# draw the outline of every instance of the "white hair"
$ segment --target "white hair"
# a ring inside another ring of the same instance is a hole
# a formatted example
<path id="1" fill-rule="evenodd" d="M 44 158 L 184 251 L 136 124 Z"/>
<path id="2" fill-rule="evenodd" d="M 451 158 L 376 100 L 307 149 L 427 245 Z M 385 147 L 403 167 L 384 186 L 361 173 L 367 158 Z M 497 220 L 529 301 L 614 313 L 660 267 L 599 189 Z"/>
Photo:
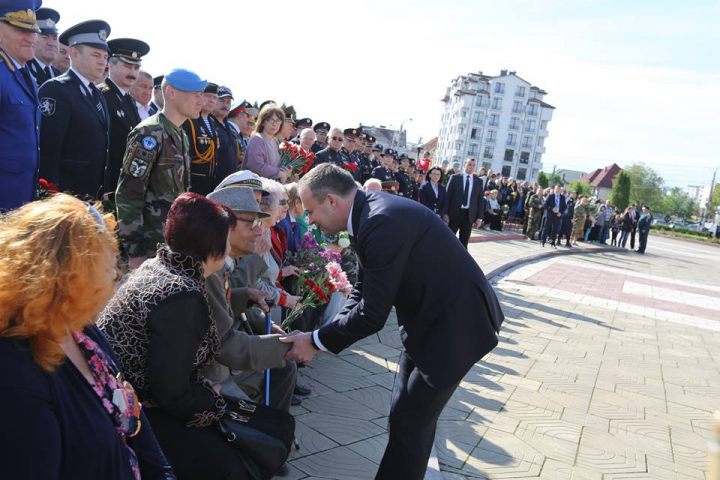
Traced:
<path id="1" fill-rule="evenodd" d="M 285 188 L 277 181 L 265 178 L 262 178 L 262 185 L 265 190 L 269 192 L 269 195 L 262 197 L 261 200 L 260 206 L 269 209 L 274 209 L 278 207 L 280 199 L 285 197 Z"/>
<path id="2" fill-rule="evenodd" d="M 364 192 L 365 191 L 378 190 L 382 190 L 382 183 L 379 179 L 373 178 L 369 178 L 365 183 L 363 187 Z M 371 187 L 375 187 L 376 188 L 371 188 Z"/>
<path id="3" fill-rule="evenodd" d="M 304 134 L 310 133 L 314 136 L 312 137 L 316 137 L 316 134 L 312 128 L 306 128 L 302 130 L 300 134 L 300 138 L 304 137 L 306 135 Z"/>

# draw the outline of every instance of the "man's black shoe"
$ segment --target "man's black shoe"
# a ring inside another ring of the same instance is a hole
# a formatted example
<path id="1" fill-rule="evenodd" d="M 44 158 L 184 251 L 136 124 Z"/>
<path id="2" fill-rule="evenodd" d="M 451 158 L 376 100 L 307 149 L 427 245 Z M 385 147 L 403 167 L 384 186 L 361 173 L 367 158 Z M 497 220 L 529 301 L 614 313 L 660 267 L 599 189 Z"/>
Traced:
<path id="1" fill-rule="evenodd" d="M 298 406 L 301 404 L 302 400 L 301 398 L 295 395 L 293 395 L 291 401 L 291 406 Z"/>
<path id="2" fill-rule="evenodd" d="M 303 385 L 297 384 L 296 384 L 294 388 L 294 393 L 295 395 L 306 396 L 310 395 L 313 391 L 308 387 Z"/>
<path id="3" fill-rule="evenodd" d="M 289 468 L 289 464 L 286 462 L 281 466 L 275 474 L 276 477 L 282 477 L 286 476 L 290 473 Z"/>

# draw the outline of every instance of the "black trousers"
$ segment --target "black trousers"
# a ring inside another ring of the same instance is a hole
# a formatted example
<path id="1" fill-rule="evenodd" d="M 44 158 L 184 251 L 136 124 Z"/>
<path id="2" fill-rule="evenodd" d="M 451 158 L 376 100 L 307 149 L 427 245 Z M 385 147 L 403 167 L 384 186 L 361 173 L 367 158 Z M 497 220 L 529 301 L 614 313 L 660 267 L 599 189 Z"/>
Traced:
<path id="1" fill-rule="evenodd" d="M 460 232 L 459 237 L 460 241 L 467 250 L 469 240 L 472 230 L 472 222 L 469 217 L 469 209 L 460 209 L 460 213 L 456 216 L 450 218 L 449 226 L 453 233 L 453 234 L 457 234 L 458 230 Z"/>
<path id="2" fill-rule="evenodd" d="M 559 233 L 559 229 L 561 224 L 561 219 L 554 214 L 548 214 L 545 222 L 544 229 L 542 233 L 542 242 L 543 244 L 547 241 L 548 235 L 550 238 L 550 242 L 555 243 L 557 239 Z"/>
<path id="3" fill-rule="evenodd" d="M 420 480 L 424 478 L 435 435 L 437 421 L 444 407 L 459 384 L 443 389 L 439 389 L 429 386 L 404 350 L 400 357 L 398 373 L 396 377 L 389 420 L 389 441 L 376 476 L 376 480 Z"/>
<path id="4" fill-rule="evenodd" d="M 640 229 L 639 234 L 639 245 L 638 252 L 644 253 L 646 249 L 647 243 L 647 239 L 649 234 L 649 230 L 644 231 Z"/>
<path id="5" fill-rule="evenodd" d="M 634 251 L 635 245 L 635 238 L 637 230 L 637 226 L 633 226 L 630 236 L 630 249 L 633 249 Z"/>

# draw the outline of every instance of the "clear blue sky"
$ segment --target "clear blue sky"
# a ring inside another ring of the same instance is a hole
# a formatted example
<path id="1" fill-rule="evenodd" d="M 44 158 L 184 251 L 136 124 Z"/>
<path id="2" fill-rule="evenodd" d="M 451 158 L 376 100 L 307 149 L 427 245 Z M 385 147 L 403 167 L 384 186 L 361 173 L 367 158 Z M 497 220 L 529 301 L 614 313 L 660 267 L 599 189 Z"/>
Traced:
<path id="1" fill-rule="evenodd" d="M 278 0 L 267 2 L 125 0 L 121 2 L 83 2 L 60 0 L 43 4 L 61 12 L 60 30 L 86 19 L 102 18 L 112 25 L 110 38 L 131 37 L 145 39 L 152 47 L 144 67 L 155 75 L 178 66 L 194 69 L 209 80 L 231 87 L 237 97 L 260 101 L 270 99 L 295 105 L 299 115 L 346 128 L 361 123 L 399 126 L 406 118 L 409 141 L 426 140 L 438 135 L 442 97 L 451 78 L 474 71 L 497 75 L 501 69 L 516 70 L 518 75 L 549 92 L 546 101 L 557 107 L 546 144 L 545 169 L 562 168 L 589 170 L 615 162 L 622 165 L 641 160 L 659 171 L 669 185 L 683 187 L 689 183 L 709 183 L 714 168 L 720 164 L 720 3 L 709 1 L 668 2 L 664 1 L 507 0 L 503 1 L 341 1 L 331 2 Z"/>

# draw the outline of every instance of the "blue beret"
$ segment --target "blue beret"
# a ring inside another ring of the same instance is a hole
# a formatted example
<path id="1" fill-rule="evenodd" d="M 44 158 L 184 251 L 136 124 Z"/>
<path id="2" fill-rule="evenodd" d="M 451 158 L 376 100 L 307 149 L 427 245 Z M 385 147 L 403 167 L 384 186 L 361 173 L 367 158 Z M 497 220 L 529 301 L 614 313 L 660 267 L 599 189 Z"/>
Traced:
<path id="1" fill-rule="evenodd" d="M 41 29 L 38 24 L 35 12 L 42 4 L 42 0 L 9 0 L 0 2 L 0 21 L 3 21 L 19 29 L 32 32 L 40 33 Z"/>
<path id="2" fill-rule="evenodd" d="M 207 80 L 202 80 L 198 74 L 189 70 L 178 68 L 179 69 L 174 69 L 165 75 L 165 80 L 174 88 L 182 91 L 193 92 L 203 92 L 207 84 Z"/>
<path id="3" fill-rule="evenodd" d="M 452 164 L 452 168 L 453 167 L 459 168 L 461 166 L 459 162 L 455 162 Z"/>

